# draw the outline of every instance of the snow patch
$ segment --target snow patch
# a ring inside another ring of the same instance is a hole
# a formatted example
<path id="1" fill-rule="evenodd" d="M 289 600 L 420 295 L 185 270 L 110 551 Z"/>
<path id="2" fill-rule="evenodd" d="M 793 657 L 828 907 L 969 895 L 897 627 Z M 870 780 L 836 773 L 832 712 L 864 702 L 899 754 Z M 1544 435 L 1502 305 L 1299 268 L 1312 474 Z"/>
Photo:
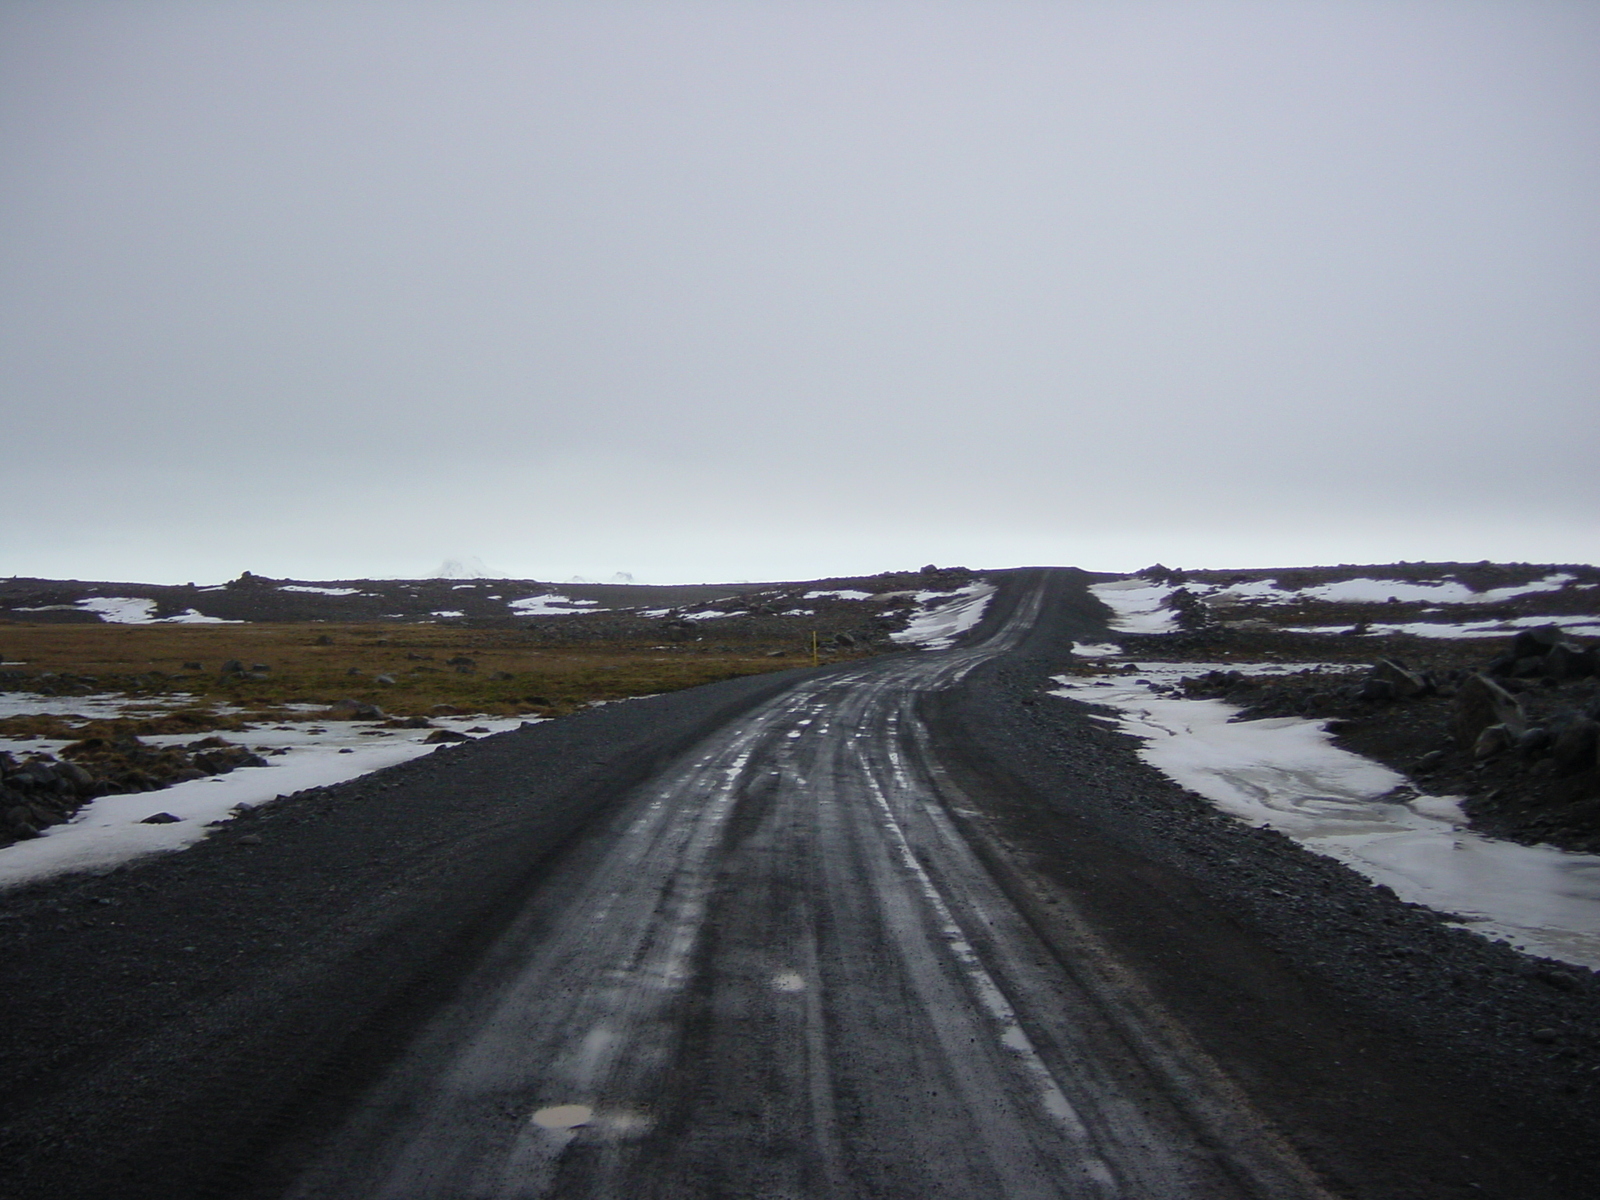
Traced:
<path id="1" fill-rule="evenodd" d="M 282 591 L 315 594 L 331 596 L 348 596 L 362 594 L 359 588 L 334 588 L 309 585 L 280 585 L 277 590 Z"/>
<path id="2" fill-rule="evenodd" d="M 1109 627 L 1116 632 L 1147 634 L 1177 632 L 1176 612 L 1164 607 L 1166 599 L 1175 589 L 1166 585 L 1152 584 L 1142 579 L 1131 579 L 1091 585 L 1089 590 L 1110 608 L 1114 615 Z"/>
<path id="3" fill-rule="evenodd" d="M 421 756 L 438 748 L 424 741 L 429 731 L 374 728 L 368 724 L 313 721 L 290 726 L 221 733 L 226 739 L 259 752 L 287 751 L 269 758 L 266 768 L 241 768 L 222 776 L 184 782 L 157 791 L 102 797 L 83 807 L 68 823 L 47 828 L 41 837 L 0 848 L 0 889 L 72 871 L 105 870 L 151 853 L 183 849 L 206 837 L 212 824 L 232 818 L 235 807 L 248 809 L 302 789 L 332 785 Z M 90 716 L 128 715 L 129 706 L 118 698 L 103 696 L 59 701 L 73 713 Z M 435 726 L 451 728 L 484 727 L 492 733 L 519 727 L 525 719 L 472 716 L 432 719 Z M 0 739 L 0 748 L 14 753 L 59 752 L 66 741 Z M 183 745 L 205 734 L 149 735 L 141 739 L 149 745 Z M 144 817 L 164 811 L 180 819 L 172 824 L 143 825 Z M 25 712 L 47 711 L 47 703 L 29 703 Z"/>
<path id="4" fill-rule="evenodd" d="M 968 585 L 952 593 L 918 592 L 917 599 L 925 610 L 913 616 L 905 629 L 889 634 L 895 642 L 920 644 L 927 650 L 947 649 L 958 637 L 978 624 L 996 590 L 993 584 L 977 582 Z"/>
<path id="5" fill-rule="evenodd" d="M 1074 642 L 1071 651 L 1073 655 L 1088 658 L 1095 658 L 1116 656 L 1122 654 L 1122 646 L 1112 643 L 1082 643 Z"/>
<path id="6" fill-rule="evenodd" d="M 585 599 L 574 599 L 558 594 L 545 594 L 511 601 L 507 607 L 522 615 L 535 616 L 568 615 L 583 611 L 600 611 L 599 601 Z"/>
<path id="7" fill-rule="evenodd" d="M 1307 664 L 1239 664 L 1143 663 L 1136 674 L 1107 677 L 1059 676 L 1052 695 L 1104 705 L 1117 711 L 1116 727 L 1144 742 L 1139 756 L 1178 783 L 1251 825 L 1271 827 L 1393 889 L 1401 899 L 1460 916 L 1467 928 L 1530 952 L 1600 969 L 1600 856 L 1493 840 L 1468 830 L 1455 797 L 1410 795 L 1403 777 L 1382 765 L 1334 746 L 1323 722 L 1291 717 L 1235 722 L 1239 709 L 1221 700 L 1192 700 L 1159 695 L 1157 688 L 1209 670 L 1230 669 L 1252 674 L 1281 674 L 1306 668 Z"/>
<path id="8" fill-rule="evenodd" d="M 867 600 L 872 598 L 872 594 L 867 592 L 855 589 L 836 589 L 832 590 L 816 590 L 805 593 L 801 598 L 805 600 L 829 599 L 848 600 Z"/>

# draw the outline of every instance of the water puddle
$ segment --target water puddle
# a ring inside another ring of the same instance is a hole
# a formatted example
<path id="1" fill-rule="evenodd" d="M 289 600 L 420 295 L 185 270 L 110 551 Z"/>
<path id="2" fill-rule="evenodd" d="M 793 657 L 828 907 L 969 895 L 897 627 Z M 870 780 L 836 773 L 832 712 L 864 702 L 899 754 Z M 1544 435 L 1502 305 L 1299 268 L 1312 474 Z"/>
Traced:
<path id="1" fill-rule="evenodd" d="M 1489 839 L 1469 830 L 1455 798 L 1411 794 L 1403 777 L 1382 765 L 1334 746 L 1321 721 L 1290 717 L 1232 722 L 1239 709 L 1220 700 L 1190 700 L 1161 695 L 1157 688 L 1216 668 L 1254 674 L 1289 674 L 1317 664 L 1241 664 L 1143 663 L 1137 675 L 1057 677 L 1054 695 L 1105 705 L 1117 711 L 1114 726 L 1144 741 L 1140 757 L 1179 783 L 1249 824 L 1273 828 L 1393 889 L 1401 899 L 1459 916 L 1464 927 L 1532 953 L 1600 970 L 1600 856 Z"/>

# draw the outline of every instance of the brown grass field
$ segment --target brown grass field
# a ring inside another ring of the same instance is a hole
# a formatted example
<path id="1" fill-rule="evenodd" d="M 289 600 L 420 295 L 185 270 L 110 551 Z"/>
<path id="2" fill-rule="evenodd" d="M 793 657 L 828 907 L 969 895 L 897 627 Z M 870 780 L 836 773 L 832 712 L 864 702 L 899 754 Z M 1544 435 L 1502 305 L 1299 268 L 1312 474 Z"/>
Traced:
<path id="1" fill-rule="evenodd" d="M 426 715 L 435 704 L 451 704 L 466 713 L 560 716 L 590 703 L 670 691 L 731 678 L 810 664 L 810 654 L 792 642 L 733 649 L 619 644 L 543 647 L 519 630 L 392 624 L 64 625 L 0 622 L 0 651 L 27 676 L 53 672 L 83 691 L 116 691 L 138 696 L 190 694 L 197 710 L 221 703 L 263 713 L 290 704 L 327 704 L 346 698 L 377 704 L 392 715 Z M 236 658 L 247 671 L 262 663 L 264 678 L 222 677 L 220 666 Z M 471 658 L 471 669 L 459 669 L 447 660 Z M 394 683 L 376 682 L 386 674 Z"/>

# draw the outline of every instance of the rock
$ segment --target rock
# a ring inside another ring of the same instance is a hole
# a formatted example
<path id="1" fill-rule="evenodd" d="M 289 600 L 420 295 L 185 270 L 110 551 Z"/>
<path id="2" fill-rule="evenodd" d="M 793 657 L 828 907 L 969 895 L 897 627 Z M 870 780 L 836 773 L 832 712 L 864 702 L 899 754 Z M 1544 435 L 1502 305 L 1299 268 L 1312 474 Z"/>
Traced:
<path id="1" fill-rule="evenodd" d="M 1515 747 L 1520 754 L 1525 757 L 1532 757 L 1544 751 L 1549 745 L 1551 741 L 1551 735 L 1549 730 L 1543 727 L 1535 726 L 1525 730 L 1516 738 Z"/>
<path id="2" fill-rule="evenodd" d="M 237 844 L 254 846 L 263 844 L 263 839 L 260 834 L 244 834 L 237 839 Z"/>
<path id="3" fill-rule="evenodd" d="M 373 682 L 380 685 L 389 686 L 393 685 L 395 681 L 393 677 L 386 674 L 375 676 Z"/>
<path id="4" fill-rule="evenodd" d="M 445 729 L 437 729 L 422 741 L 429 744 L 452 742 L 462 742 L 471 740 L 467 735 L 453 730 Z"/>
<path id="5" fill-rule="evenodd" d="M 1412 770 L 1418 773 L 1425 773 L 1436 769 L 1443 764 L 1447 756 L 1444 750 L 1434 750 L 1420 757 L 1413 765 Z"/>
<path id="6" fill-rule="evenodd" d="M 1421 675 L 1405 667 L 1403 663 L 1393 659 L 1382 659 L 1372 669 L 1371 674 L 1372 678 L 1386 680 L 1393 685 L 1395 694 L 1402 698 L 1410 698 L 1426 694 L 1432 690 L 1432 683 Z"/>
<path id="7" fill-rule="evenodd" d="M 380 707 L 372 704 L 360 702 L 348 698 L 335 702 L 321 715 L 336 720 L 385 720 L 387 716 Z"/>
<path id="8" fill-rule="evenodd" d="M 1574 643 L 1563 641 L 1553 646 L 1543 659 L 1542 671 L 1547 678 L 1555 680 L 1578 679 L 1592 676 L 1597 672 L 1593 648 L 1585 648 Z"/>
<path id="9" fill-rule="evenodd" d="M 387 727 L 395 728 L 424 729 L 433 727 L 427 718 L 419 716 L 404 718 L 391 718 L 386 723 Z"/>
<path id="10" fill-rule="evenodd" d="M 329 635 L 324 633 L 319 635 L 314 641 L 314 645 L 324 646 L 333 644 L 333 638 Z"/>
<path id="11" fill-rule="evenodd" d="M 463 655 L 459 655 L 446 660 L 444 665 L 461 668 L 475 669 L 476 665 L 475 661 L 469 657 Z"/>
<path id="12" fill-rule="evenodd" d="M 163 811 L 155 813 L 141 820 L 139 823 L 146 824 L 160 824 L 179 823 L 182 819 L 171 814 Z"/>
<path id="13" fill-rule="evenodd" d="M 1595 764 L 1600 741 L 1600 722 L 1584 716 L 1577 716 L 1565 725 L 1555 736 L 1551 745 L 1551 758 L 1558 772 L 1571 772 L 1584 769 Z"/>
<path id="14" fill-rule="evenodd" d="M 1483 674 L 1474 674 L 1461 684 L 1456 696 L 1451 730 L 1456 744 L 1464 749 L 1474 749 L 1483 730 L 1492 725 L 1505 725 L 1513 736 L 1521 733 L 1527 726 L 1525 713 L 1520 702 L 1500 685 Z"/>
<path id="15" fill-rule="evenodd" d="M 1543 658 L 1555 646 L 1565 640 L 1565 636 L 1560 627 L 1552 624 L 1519 631 L 1513 640 L 1510 654 L 1513 659 L 1532 657 Z"/>
<path id="16" fill-rule="evenodd" d="M 1391 681 L 1383 678 L 1369 677 L 1356 688 L 1356 699 L 1374 703 L 1385 703 L 1394 700 L 1397 695 L 1397 689 Z"/>
<path id="17" fill-rule="evenodd" d="M 199 671 L 203 669 L 202 663 L 198 662 L 185 662 L 183 665 L 183 669 L 187 671 Z"/>
<path id="18" fill-rule="evenodd" d="M 1475 759 L 1481 760 L 1489 758 L 1507 749 L 1514 743 L 1515 735 L 1504 723 L 1485 727 L 1475 741 L 1472 752 Z"/>
<path id="19" fill-rule="evenodd" d="M 241 661 L 237 659 L 229 659 L 223 663 L 219 669 L 219 674 L 225 676 L 232 674 L 240 674 L 244 673 L 244 667 Z"/>
<path id="20" fill-rule="evenodd" d="M 432 706 L 429 711 L 432 715 L 439 716 L 458 715 L 461 710 L 455 706 L 445 703 L 440 703 Z M 529 698 L 529 703 L 546 703 L 540 698 Z"/>

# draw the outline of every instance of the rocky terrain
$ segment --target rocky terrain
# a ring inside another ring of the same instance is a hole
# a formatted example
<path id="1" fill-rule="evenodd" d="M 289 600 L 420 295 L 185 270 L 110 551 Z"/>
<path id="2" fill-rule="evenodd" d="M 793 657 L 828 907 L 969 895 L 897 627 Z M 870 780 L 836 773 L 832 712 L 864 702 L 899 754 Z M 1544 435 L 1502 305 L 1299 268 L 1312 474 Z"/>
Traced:
<path id="1" fill-rule="evenodd" d="M 659 586 L 631 584 L 551 583 L 527 580 L 375 580 L 303 581 L 267 578 L 247 571 L 226 584 L 206 586 L 16 579 L 0 580 L 0 621 L 66 624 L 123 624 L 244 622 L 441 624 L 482 629 L 518 628 L 556 644 L 605 641 L 744 642 L 807 637 L 814 631 L 848 645 L 879 642 L 904 625 L 919 591 L 950 591 L 975 578 L 968 568 L 928 566 L 916 571 L 790 583 Z"/>
<path id="2" fill-rule="evenodd" d="M 1136 660 L 1238 663 L 1281 661 L 1365 667 L 1357 674 L 1310 669 L 1286 676 L 1254 677 L 1223 665 L 1184 679 L 1180 691 L 1190 697 L 1223 699 L 1242 708 L 1238 720 L 1286 716 L 1325 719 L 1339 744 L 1409 775 L 1417 792 L 1461 796 L 1473 828 L 1487 835 L 1600 852 L 1600 641 L 1562 629 L 1600 614 L 1600 571 L 1587 565 L 1403 564 L 1242 572 L 1181 572 L 1157 565 L 1140 576 L 1170 590 L 1161 603 L 1171 614 L 1172 633 L 1116 635 L 1123 652 Z M 1393 582 L 1398 595 L 1381 600 L 1350 598 L 1350 580 Z M 1449 603 L 1400 597 L 1427 588 L 1452 597 Z M 1137 661 L 1118 669 L 1136 673 Z M 1460 584 L 1466 595 L 1445 591 Z"/>

